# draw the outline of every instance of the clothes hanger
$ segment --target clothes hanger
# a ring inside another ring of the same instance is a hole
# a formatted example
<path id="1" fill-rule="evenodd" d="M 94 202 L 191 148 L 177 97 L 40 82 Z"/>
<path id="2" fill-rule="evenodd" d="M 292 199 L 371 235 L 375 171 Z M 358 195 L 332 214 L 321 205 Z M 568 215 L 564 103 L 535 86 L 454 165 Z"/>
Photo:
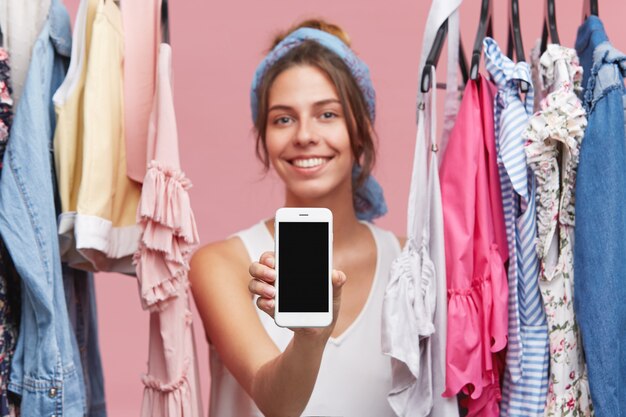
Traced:
<path id="1" fill-rule="evenodd" d="M 169 18 L 169 13 L 168 0 L 162 0 L 161 7 L 161 42 L 163 43 L 170 44 Z"/>
<path id="2" fill-rule="evenodd" d="M 585 0 L 583 3 L 583 23 L 590 15 L 599 16 L 598 5 L 598 1 L 596 0 Z"/>
<path id="3" fill-rule="evenodd" d="M 480 17 L 478 30 L 474 44 L 471 61 L 470 79 L 475 80 L 478 78 L 478 74 L 483 47 L 483 41 L 486 36 L 493 37 L 493 4 L 491 0 L 482 0 Z"/>
<path id="4" fill-rule="evenodd" d="M 512 59 L 514 52 L 518 63 L 519 62 L 525 62 L 525 57 L 521 33 L 519 13 L 519 7 L 518 0 L 511 0 L 509 4 L 509 24 L 508 33 L 507 56 Z M 529 86 L 526 81 L 520 81 L 520 90 L 525 93 L 528 92 Z"/>
<path id="5" fill-rule="evenodd" d="M 447 34 L 448 26 L 448 20 L 446 19 L 437 31 L 432 47 L 427 57 L 422 73 L 420 88 L 422 93 L 426 93 L 430 90 L 432 86 L 431 71 L 434 71 L 438 63 Z M 467 62 L 461 40 L 459 38 L 459 65 L 463 80 L 463 83 L 466 84 L 468 80 L 468 75 Z M 436 88 L 445 88 L 445 84 L 441 83 L 437 83 Z"/>
<path id="6" fill-rule="evenodd" d="M 542 35 L 540 47 L 540 51 L 542 54 L 546 50 L 548 42 L 548 36 L 551 43 L 560 44 L 557 29 L 556 21 L 555 0 L 547 0 L 545 4 L 543 24 Z"/>

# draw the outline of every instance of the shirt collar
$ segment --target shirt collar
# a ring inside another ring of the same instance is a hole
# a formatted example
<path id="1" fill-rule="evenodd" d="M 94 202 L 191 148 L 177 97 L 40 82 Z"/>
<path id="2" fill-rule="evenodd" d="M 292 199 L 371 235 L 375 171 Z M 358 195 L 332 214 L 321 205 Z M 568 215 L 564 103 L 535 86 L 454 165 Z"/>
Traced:
<path id="1" fill-rule="evenodd" d="M 594 49 L 599 45 L 609 40 L 602 22 L 599 17 L 592 15 L 586 19 L 584 23 L 579 27 L 576 41 L 575 48 L 579 54 L 585 49 L 590 47 Z"/>
<path id="2" fill-rule="evenodd" d="M 576 51 L 579 57 L 580 63 L 584 70 L 582 83 L 583 89 L 586 89 L 590 71 L 594 63 L 594 50 L 600 45 L 609 41 L 602 21 L 598 17 L 592 15 L 586 19 L 584 23 L 579 27 L 575 47 Z"/>
<path id="3" fill-rule="evenodd" d="M 57 53 L 66 57 L 71 57 L 71 41 L 72 37 L 70 19 L 69 15 L 65 6 L 61 2 L 60 0 L 52 0 L 48 16 L 48 22 L 50 29 L 50 39 Z"/>

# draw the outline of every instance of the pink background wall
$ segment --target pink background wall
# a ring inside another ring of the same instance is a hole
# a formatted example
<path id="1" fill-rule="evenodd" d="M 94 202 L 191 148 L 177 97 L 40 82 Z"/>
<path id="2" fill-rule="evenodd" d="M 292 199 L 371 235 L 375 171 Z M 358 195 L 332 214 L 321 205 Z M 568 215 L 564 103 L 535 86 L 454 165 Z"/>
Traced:
<path id="1" fill-rule="evenodd" d="M 379 160 L 375 173 L 385 191 L 390 213 L 377 224 L 404 235 L 410 170 L 414 136 L 417 75 L 422 33 L 430 2 L 423 0 L 320 0 L 309 2 L 288 0 L 228 1 L 170 0 L 170 19 L 177 112 L 183 168 L 194 183 L 191 195 L 203 243 L 221 239 L 264 218 L 271 217 L 282 202 L 282 188 L 275 175 L 263 176 L 260 163 L 255 159 L 248 100 L 251 77 L 274 33 L 303 18 L 322 17 L 340 24 L 352 37 L 353 47 L 369 65 L 378 96 L 377 129 L 380 140 Z M 109 416 L 138 416 L 142 397 L 141 373 L 146 369 L 148 333 L 148 315 L 141 310 L 135 281 L 130 277 L 101 273 L 97 278 L 101 350 L 104 364 Z M 600 13 L 613 44 L 626 51 L 626 32 L 622 29 L 626 9 L 623 0 L 600 0 Z M 572 46 L 581 17 L 582 0 L 556 1 L 559 33 L 563 45 Z M 526 56 L 540 33 L 543 4 L 540 0 L 520 0 L 522 29 Z M 462 7 L 462 38 L 468 55 L 477 29 L 480 0 L 464 0 Z M 196 317 L 196 332 L 206 409 L 209 389 L 207 348 L 200 320 Z M 499 0 L 495 2 L 495 39 L 506 48 L 507 1 Z M 79 0 L 65 0 L 72 16 L 76 13 Z M 446 74 L 440 70 L 439 81 Z"/>

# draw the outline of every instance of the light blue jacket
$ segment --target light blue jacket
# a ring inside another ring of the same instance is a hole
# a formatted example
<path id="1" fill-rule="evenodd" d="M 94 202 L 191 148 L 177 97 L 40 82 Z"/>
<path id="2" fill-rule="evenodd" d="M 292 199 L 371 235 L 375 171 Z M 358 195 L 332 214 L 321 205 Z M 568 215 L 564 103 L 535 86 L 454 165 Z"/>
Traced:
<path id="1" fill-rule="evenodd" d="M 0 231 L 22 281 L 22 309 L 20 331 L 10 377 L 9 390 L 22 396 L 21 412 L 24 417 L 47 416 L 81 417 L 86 413 L 83 374 L 80 361 L 76 361 L 77 345 L 70 325 L 65 298 L 57 234 L 52 144 L 55 122 L 52 95 L 64 79 L 71 50 L 71 34 L 69 17 L 65 8 L 58 0 L 52 0 L 49 16 L 34 46 L 24 89 L 16 110 L 0 182 Z"/>
<path id="2" fill-rule="evenodd" d="M 626 72 L 626 56 L 618 51 L 610 44 L 602 23 L 597 17 L 592 16 L 579 28 L 576 46 L 584 71 L 583 84 L 584 104 L 588 113 L 588 124 L 582 144 L 576 185 L 575 210 L 576 217 L 574 259 L 575 311 L 581 330 L 588 369 L 589 382 L 596 417 L 626 417 L 626 142 L 625 121 L 626 93 L 623 83 Z"/>

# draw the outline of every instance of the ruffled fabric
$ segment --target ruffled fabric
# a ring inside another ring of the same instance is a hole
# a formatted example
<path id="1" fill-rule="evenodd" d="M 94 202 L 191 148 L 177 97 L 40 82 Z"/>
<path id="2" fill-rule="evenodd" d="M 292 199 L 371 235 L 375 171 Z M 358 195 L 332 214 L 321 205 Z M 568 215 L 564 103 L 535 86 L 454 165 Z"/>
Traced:
<path id="1" fill-rule="evenodd" d="M 448 379 L 448 388 L 443 395 L 450 396 L 462 391 L 476 401 L 484 394 L 482 389 L 498 385 L 499 377 L 497 368 L 494 364 L 493 353 L 501 351 L 506 347 L 508 326 L 506 321 L 507 313 L 505 308 L 507 300 L 501 299 L 508 294 L 500 277 L 505 276 L 504 262 L 495 244 L 490 251 L 488 270 L 473 279 L 470 288 L 448 289 L 448 323 L 454 323 L 459 330 L 451 340 L 464 343 L 448 343 L 448 362 L 455 377 Z M 484 335 L 493 335 L 492 340 L 484 340 Z"/>
<path id="2" fill-rule="evenodd" d="M 436 109 L 435 95 L 425 95 L 418 106 L 418 119 L 408 206 L 407 227 L 407 241 L 399 256 L 392 262 L 384 299 L 381 332 L 383 353 L 391 357 L 392 371 L 392 385 L 387 398 L 395 414 L 399 416 L 423 417 L 444 415 L 448 417 L 459 416 L 456 396 L 444 399 L 441 394 L 445 388 L 445 378 L 446 332 L 436 331 L 447 327 L 447 302 L 441 197 L 439 184 L 437 139 L 435 135 Z M 446 102 L 446 112 L 450 104 Z"/>
<path id="3" fill-rule="evenodd" d="M 142 229 L 140 244 L 134 258 L 143 308 L 150 310 L 150 319 L 148 373 L 141 379 L 145 385 L 141 417 L 194 417 L 203 415 L 192 322 L 192 314 L 189 308 L 188 273 L 192 250 L 199 240 L 188 193 L 191 183 L 180 169 L 177 131 L 171 82 L 171 47 L 167 44 L 161 44 L 159 49 L 158 76 L 149 129 L 147 160 L 148 164 L 136 217 Z"/>
<path id="4" fill-rule="evenodd" d="M 484 390 L 482 395 L 478 399 L 474 399 L 468 397 L 461 401 L 461 406 L 468 409 L 468 411 L 465 417 L 474 417 L 495 416 L 499 415 L 499 407 L 498 405 L 502 398 L 501 392 L 499 388 L 496 384 L 492 384 Z"/>
<path id="5" fill-rule="evenodd" d="M 185 398 L 189 398 L 189 384 L 187 375 L 189 368 L 189 360 L 185 360 L 182 373 L 179 379 L 171 382 L 164 382 L 150 375 L 142 375 L 142 381 L 147 388 L 150 388 L 146 392 L 148 396 L 163 395 L 173 394 L 180 398 L 175 402 L 189 402 L 182 399 Z M 148 401 L 153 402 L 154 400 Z"/>
<path id="6" fill-rule="evenodd" d="M 398 258 L 394 259 L 390 276 L 396 278 L 389 284 L 386 296 L 387 306 L 393 307 L 402 306 L 403 313 L 393 310 L 393 315 L 414 321 L 410 325 L 401 323 L 400 320 L 389 324 L 409 328 L 417 332 L 420 338 L 427 337 L 433 334 L 435 330 L 433 321 L 435 301 L 434 270 L 434 265 L 422 243 L 418 246 L 413 240 L 409 240 Z M 391 337 L 407 337 L 413 340 L 418 340 L 413 336 L 394 331 L 388 331 Z M 415 364 L 409 366 L 415 375 L 419 375 L 419 366 Z M 417 356 L 418 350 L 412 350 L 408 352 Z M 409 365 L 413 361 L 408 361 Z"/>
<path id="7" fill-rule="evenodd" d="M 446 264 L 448 291 L 448 318 L 446 350 L 446 389 L 443 395 L 447 397 L 456 395 L 460 390 L 469 395 L 468 406 L 470 413 L 477 409 L 489 409 L 485 417 L 499 416 L 499 371 L 495 364 L 495 354 L 506 347 L 508 331 L 508 288 L 505 264 L 509 257 L 495 145 L 493 108 L 495 87 L 481 75 L 478 81 L 467 84 L 460 110 L 440 170 L 444 220 Z"/>
<path id="8" fill-rule="evenodd" d="M 201 415 L 201 406 L 199 398 L 193 388 L 198 386 L 198 372 L 196 368 L 195 351 L 193 343 L 192 314 L 188 307 L 187 285 L 185 285 L 185 291 L 178 297 L 171 301 L 166 310 L 152 313 L 150 320 L 151 332 L 150 362 L 153 366 L 150 374 L 142 375 L 142 381 L 145 387 L 142 405 L 142 416 L 194 417 Z M 184 322 L 182 326 L 172 326 L 173 321 L 180 321 L 181 317 Z M 182 361 L 172 359 L 175 357 L 185 357 Z"/>
<path id="9" fill-rule="evenodd" d="M 526 134 L 525 150 L 528 162 L 537 179 L 537 210 L 538 230 L 537 249 L 541 267 L 540 288 L 548 323 L 550 352 L 550 375 L 545 413 L 545 417 L 578 416 L 593 416 L 593 409 L 580 333 L 574 310 L 574 290 L 573 239 L 575 222 L 574 193 L 580 148 L 587 122 L 585 110 L 575 93 L 576 83 L 580 83 L 581 71 L 574 51 L 560 46 L 551 45 L 549 52 L 541 57 L 541 76 L 554 90 L 545 96 L 540 105 L 540 111 L 531 118 Z"/>
<path id="10" fill-rule="evenodd" d="M 544 91 L 554 91 L 560 88 L 560 79 L 564 79 L 571 84 L 574 93 L 579 94 L 582 90 L 581 86 L 583 74 L 583 70 L 579 63 L 579 59 L 575 50 L 571 48 L 567 48 L 557 44 L 548 44 L 545 51 L 539 59 L 539 73 L 541 82 L 541 86 Z"/>
<path id="11" fill-rule="evenodd" d="M 172 298 L 177 296 L 189 269 L 189 260 L 193 248 L 199 241 L 196 225 L 187 190 L 192 186 L 182 171 L 165 167 L 157 161 L 152 161 L 149 165 L 143 185 L 138 214 L 143 231 L 138 250 L 133 258 L 140 283 L 140 290 L 144 309 L 155 309 Z"/>
<path id="12" fill-rule="evenodd" d="M 409 402 L 414 401 L 418 391 L 420 402 L 419 409 L 431 410 L 433 406 L 433 375 L 430 368 L 431 360 L 428 338 L 435 332 L 434 317 L 436 301 L 435 267 L 424 244 L 417 244 L 413 239 L 409 239 L 398 258 L 392 263 L 389 282 L 386 289 L 383 305 L 382 350 L 384 354 L 391 356 L 392 368 L 396 369 L 392 375 L 394 379 L 389 396 L 389 403 L 397 415 L 404 415 L 405 411 L 411 408 Z M 407 372 L 400 372 L 400 368 L 406 368 Z"/>
<path id="13" fill-rule="evenodd" d="M 539 255 L 545 257 L 557 229 L 557 217 L 560 223 L 574 227 L 574 189 L 576 170 L 579 161 L 580 147 L 587 121 L 585 111 L 579 99 L 572 91 L 569 85 L 565 84 L 561 89 L 550 94 L 542 101 L 541 110 L 531 118 L 527 131 L 526 153 L 528 162 L 532 167 L 537 179 L 538 191 L 537 195 L 538 233 L 541 238 L 536 242 Z M 558 160 L 560 152 L 566 152 L 568 157 L 563 159 L 564 165 L 563 188 L 561 184 L 560 171 Z"/>
<path id="14" fill-rule="evenodd" d="M 401 253 L 392 263 L 384 298 L 381 330 L 382 352 L 391 357 L 392 369 L 392 386 L 388 395 L 389 404 L 398 416 L 412 416 L 423 417 L 429 415 L 434 406 L 435 384 L 433 372 L 434 362 L 433 341 L 431 337 L 435 331 L 435 311 L 437 300 L 436 266 L 430 256 L 430 213 L 426 204 L 418 205 L 416 195 L 423 196 L 425 202 L 431 203 L 427 164 L 427 145 L 433 138 L 427 139 L 424 120 L 425 106 L 421 106 L 418 115 L 418 128 L 415 146 L 409 203 L 407 229 L 408 238 Z M 436 169 L 430 176 L 436 174 Z"/>

